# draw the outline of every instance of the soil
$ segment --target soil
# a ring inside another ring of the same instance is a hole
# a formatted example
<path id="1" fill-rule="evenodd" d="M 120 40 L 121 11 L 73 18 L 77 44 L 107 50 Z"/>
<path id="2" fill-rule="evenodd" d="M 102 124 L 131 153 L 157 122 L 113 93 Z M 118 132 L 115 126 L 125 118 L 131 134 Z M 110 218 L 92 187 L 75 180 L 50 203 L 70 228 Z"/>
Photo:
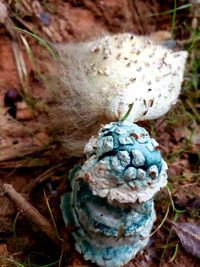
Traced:
<path id="1" fill-rule="evenodd" d="M 105 1 L 101 0 L 35 1 L 24 0 L 20 1 L 7 1 L 8 15 L 0 26 L 0 170 L 0 184 L 6 183 L 11 184 L 20 193 L 52 223 L 51 211 L 53 215 L 60 234 L 65 240 L 65 246 L 61 247 L 53 242 L 24 216 L 23 212 L 15 207 L 11 201 L 0 193 L 0 266 L 94 266 L 89 262 L 85 262 L 83 258 L 74 248 L 74 242 L 70 234 L 74 230 L 65 228 L 59 208 L 60 197 L 69 187 L 67 183 L 67 176 L 71 167 L 81 159 L 66 158 L 65 151 L 51 124 L 49 114 L 52 103 L 49 103 L 48 92 L 37 71 L 25 46 L 22 42 L 18 43 L 17 50 L 21 52 L 25 65 L 25 76 L 21 75 L 17 63 L 20 57 L 14 55 L 13 50 L 19 30 L 13 35 L 13 28 L 9 25 L 14 25 L 25 31 L 32 31 L 45 40 L 56 43 L 84 41 L 107 33 L 132 32 L 142 35 L 153 35 L 153 38 L 164 40 L 170 36 L 173 12 L 165 12 L 174 9 L 174 1 L 142 0 L 138 1 L 126 0 L 113 0 Z M 177 106 L 166 116 L 154 122 L 144 122 L 143 125 L 156 135 L 163 154 L 168 160 L 170 166 L 169 173 L 173 199 L 179 209 L 186 209 L 185 213 L 180 213 L 177 220 L 198 223 L 200 206 L 199 201 L 200 194 L 199 177 L 200 121 L 188 123 L 188 116 L 181 113 L 187 96 L 183 93 Z M 126 266 L 130 267 L 135 266 L 171 266 L 175 267 L 186 266 L 198 266 L 198 259 L 185 251 L 177 237 L 171 230 L 170 224 L 166 223 L 151 239 L 149 246 Z M 186 26 L 191 27 L 195 14 L 189 13 L 188 9 L 181 9 L 176 16 L 176 37 L 180 42 L 190 38 L 190 32 Z M 41 72 L 45 71 L 45 66 L 41 63 L 44 59 L 45 49 L 33 38 L 23 32 L 35 58 L 40 67 Z M 156 207 L 158 218 L 155 228 L 159 225 L 166 211 L 169 202 L 166 189 L 158 195 Z M 23 98 L 19 101 L 15 102 L 14 107 L 15 119 L 9 107 L 5 105 L 5 95 L 11 90 L 16 90 Z M 173 258 L 174 248 L 173 243 L 179 244 L 178 254 Z M 187 138 L 195 128 L 195 134 L 189 145 Z M 168 220 L 173 220 L 175 215 L 171 210 Z M 178 0 L 177 7 L 189 2 Z M 192 113 L 191 107 L 185 106 L 187 112 Z M 176 116 L 177 122 L 170 120 Z M 46 199 L 51 207 L 49 211 Z M 199 104 L 196 108 L 199 112 Z M 0 11 L 0 22 L 2 15 Z M 199 100 L 199 95 L 195 95 Z"/>

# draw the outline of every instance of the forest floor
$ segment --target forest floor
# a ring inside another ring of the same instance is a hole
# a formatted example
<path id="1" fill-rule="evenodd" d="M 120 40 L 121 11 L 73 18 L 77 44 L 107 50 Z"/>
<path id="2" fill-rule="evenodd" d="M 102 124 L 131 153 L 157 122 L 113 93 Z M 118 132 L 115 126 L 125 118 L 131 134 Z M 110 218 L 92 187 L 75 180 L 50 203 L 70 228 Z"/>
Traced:
<path id="1" fill-rule="evenodd" d="M 107 33 L 132 32 L 141 35 L 152 35 L 159 40 L 174 39 L 182 49 L 188 50 L 189 54 L 182 91 L 177 103 L 168 114 L 158 120 L 142 123 L 159 143 L 162 153 L 169 166 L 169 178 L 168 189 L 164 189 L 156 197 L 157 220 L 153 228 L 158 230 L 151 238 L 148 246 L 143 253 L 139 253 L 126 267 L 152 266 L 191 267 L 199 266 L 199 259 L 190 253 L 191 249 L 200 251 L 200 240 L 187 228 L 187 238 L 190 249 L 188 250 L 173 229 L 173 223 L 180 227 L 178 233 L 185 232 L 180 223 L 187 223 L 195 227 L 199 227 L 200 215 L 200 83 L 200 59 L 199 55 L 200 27 L 200 4 L 194 4 L 195 1 L 173 0 L 162 1 L 156 0 L 111 0 L 107 1 L 91 0 L 48 0 L 38 1 L 22 0 L 20 1 L 6 1 L 7 11 L 0 2 L 0 266 L 36 267 L 63 266 L 94 266 L 89 262 L 85 262 L 83 258 L 74 248 L 74 242 L 69 233 L 73 230 L 65 228 L 59 208 L 60 197 L 67 188 L 67 176 L 70 169 L 79 159 L 74 158 L 70 159 L 65 156 L 65 151 L 58 139 L 50 122 L 49 114 L 48 91 L 43 82 L 43 74 L 45 67 L 42 61 L 41 51 L 48 50 L 45 40 L 55 43 L 84 41 Z M 55 232 L 53 236 L 43 231 L 20 204 L 14 205 L 9 192 L 5 192 L 5 183 L 13 186 L 15 190 L 35 207 L 45 218 Z M 10 103 L 14 97 L 15 103 Z"/>

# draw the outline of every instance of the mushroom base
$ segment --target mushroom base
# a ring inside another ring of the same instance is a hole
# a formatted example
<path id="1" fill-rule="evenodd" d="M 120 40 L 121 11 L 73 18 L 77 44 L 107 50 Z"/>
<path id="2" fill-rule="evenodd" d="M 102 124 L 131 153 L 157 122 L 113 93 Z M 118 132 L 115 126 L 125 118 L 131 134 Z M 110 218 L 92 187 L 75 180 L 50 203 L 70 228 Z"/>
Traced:
<path id="1" fill-rule="evenodd" d="M 106 200 L 92 194 L 91 190 L 81 181 L 73 183 L 72 180 L 73 191 L 69 193 L 64 194 L 61 199 L 61 208 L 66 225 L 75 225 L 77 230 L 74 231 L 73 234 L 75 241 L 76 250 L 83 254 L 84 258 L 91 261 L 99 266 L 112 267 L 119 267 L 124 265 L 134 258 L 138 251 L 142 251 L 148 243 L 151 230 L 154 222 L 156 218 L 153 201 L 151 200 L 145 203 L 137 203 L 133 206 L 120 208 L 111 206 Z"/>

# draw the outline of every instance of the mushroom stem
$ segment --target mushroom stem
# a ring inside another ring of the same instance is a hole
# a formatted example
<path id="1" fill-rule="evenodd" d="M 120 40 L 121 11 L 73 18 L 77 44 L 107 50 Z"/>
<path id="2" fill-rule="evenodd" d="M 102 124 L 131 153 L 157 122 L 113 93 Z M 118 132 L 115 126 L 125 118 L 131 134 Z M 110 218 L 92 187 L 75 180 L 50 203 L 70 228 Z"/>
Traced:
<path id="1" fill-rule="evenodd" d="M 143 250 L 147 246 L 153 225 L 156 217 L 153 200 L 157 192 L 167 184 L 167 165 L 158 149 L 158 143 L 151 137 L 145 129 L 132 123 L 127 119 L 132 106 L 123 117 L 125 121 L 114 122 L 104 125 L 100 130 L 97 135 L 92 137 L 86 145 L 85 150 L 86 160 L 82 164 L 74 167 L 69 174 L 69 179 L 72 190 L 64 194 L 61 198 L 61 209 L 64 221 L 67 226 L 76 225 L 72 233 L 75 239 L 76 249 L 83 255 L 86 260 L 90 260 L 99 266 L 106 267 L 121 267 L 135 257 L 138 252 Z"/>

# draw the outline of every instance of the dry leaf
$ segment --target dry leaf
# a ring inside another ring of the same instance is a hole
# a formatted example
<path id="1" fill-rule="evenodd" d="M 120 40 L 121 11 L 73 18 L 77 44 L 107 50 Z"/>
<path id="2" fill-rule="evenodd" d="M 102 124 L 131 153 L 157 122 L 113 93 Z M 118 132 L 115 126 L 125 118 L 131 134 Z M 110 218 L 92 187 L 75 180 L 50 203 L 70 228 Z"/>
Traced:
<path id="1" fill-rule="evenodd" d="M 177 223 L 171 222 L 173 226 L 173 228 L 177 234 L 182 244 L 186 251 L 196 257 L 200 258 L 200 227 L 195 224 L 191 223 Z"/>

